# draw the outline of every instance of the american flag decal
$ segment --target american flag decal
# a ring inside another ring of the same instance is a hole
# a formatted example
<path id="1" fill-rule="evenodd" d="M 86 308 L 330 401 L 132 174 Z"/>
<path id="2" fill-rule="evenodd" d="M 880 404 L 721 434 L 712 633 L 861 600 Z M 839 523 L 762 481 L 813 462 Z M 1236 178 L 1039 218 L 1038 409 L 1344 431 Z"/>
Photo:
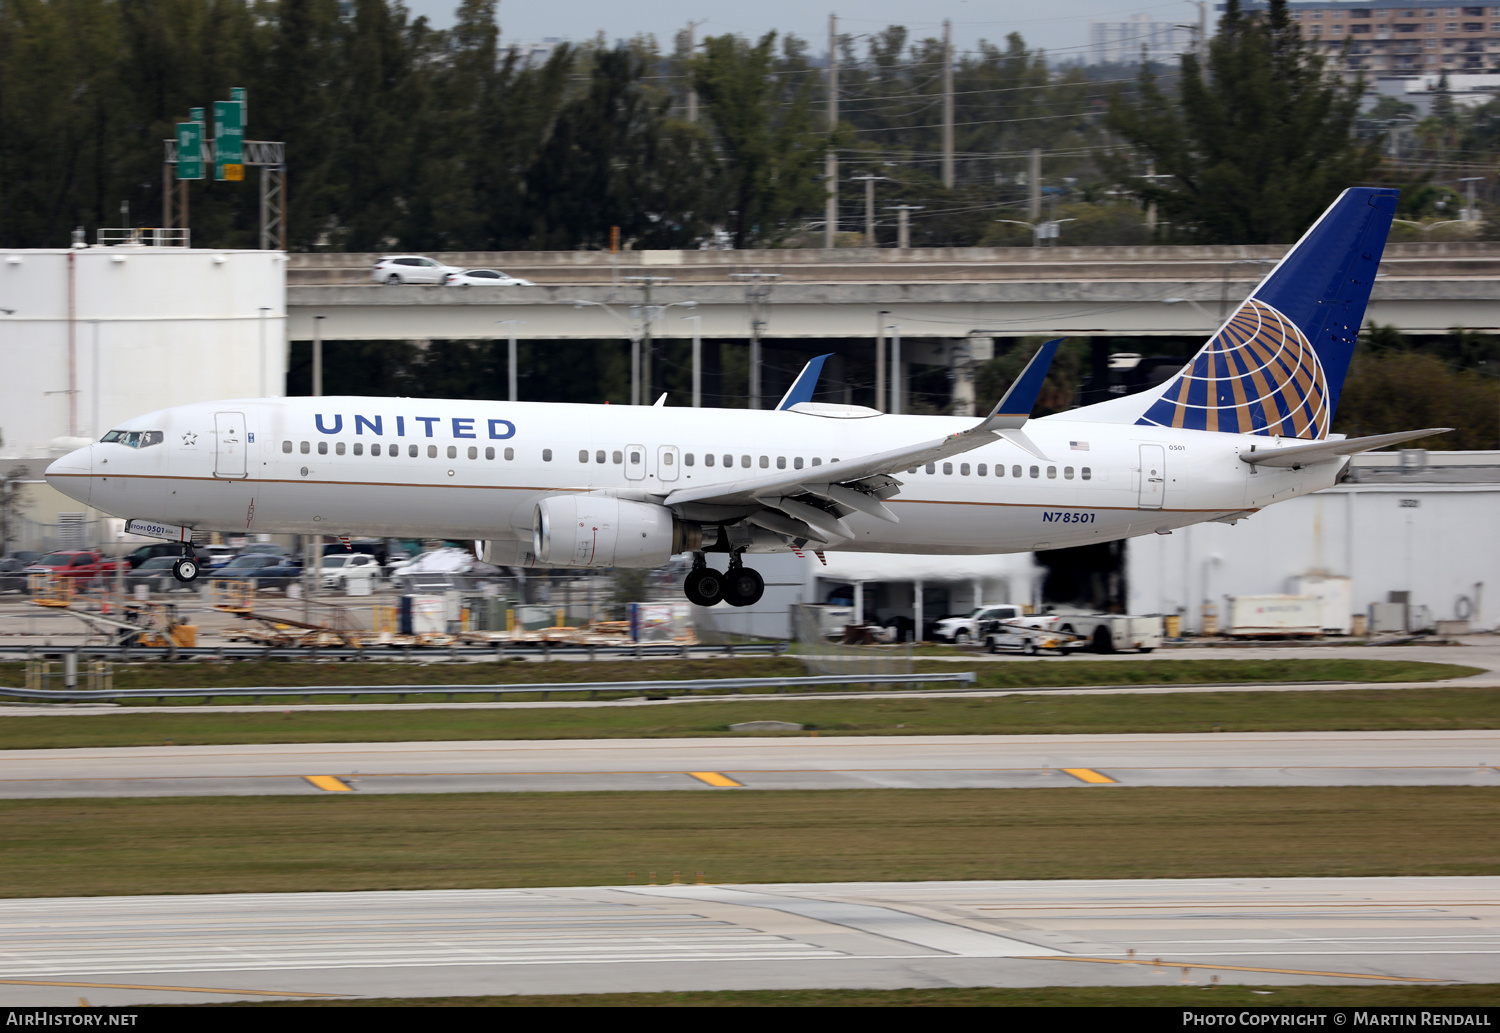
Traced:
<path id="1" fill-rule="evenodd" d="M 1088 441 L 1070 441 L 1070 449 L 1077 451 L 1088 451 L 1090 450 Z"/>

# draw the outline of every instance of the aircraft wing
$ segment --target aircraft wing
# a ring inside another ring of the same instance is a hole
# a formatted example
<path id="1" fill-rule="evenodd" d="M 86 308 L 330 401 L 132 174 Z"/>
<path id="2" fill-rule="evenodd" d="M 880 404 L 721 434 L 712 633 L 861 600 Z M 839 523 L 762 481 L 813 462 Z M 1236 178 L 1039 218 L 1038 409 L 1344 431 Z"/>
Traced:
<path id="1" fill-rule="evenodd" d="M 828 465 L 673 491 L 662 500 L 669 507 L 689 505 L 759 507 L 748 519 L 781 534 L 825 543 L 832 537 L 853 538 L 853 533 L 841 518 L 857 511 L 892 523 L 900 521 L 881 501 L 898 494 L 902 485 L 893 475 L 899 471 L 958 455 L 1004 437 L 1039 459 L 1047 459 L 1023 432 L 1061 338 L 1044 344 L 988 416 L 973 427 L 940 438 Z"/>
<path id="2" fill-rule="evenodd" d="M 1310 444 L 1241 453 L 1239 458 L 1245 463 L 1257 466 L 1297 468 L 1395 444 L 1448 432 L 1453 428 L 1431 428 L 1338 440 L 1326 440 Z"/>

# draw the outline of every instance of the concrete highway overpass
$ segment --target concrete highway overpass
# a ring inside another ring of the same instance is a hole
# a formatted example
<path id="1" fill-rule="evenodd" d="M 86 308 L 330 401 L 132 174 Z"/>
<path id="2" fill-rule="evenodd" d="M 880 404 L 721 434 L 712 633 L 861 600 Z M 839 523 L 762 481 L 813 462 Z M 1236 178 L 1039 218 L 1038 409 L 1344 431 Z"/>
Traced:
<path id="1" fill-rule="evenodd" d="M 651 326 L 655 337 L 683 339 L 692 336 L 696 316 L 705 339 L 748 338 L 752 317 L 747 273 L 776 274 L 760 306 L 763 338 L 786 340 L 872 339 L 881 325 L 898 325 L 904 339 L 936 341 L 1052 334 L 1167 336 L 1207 334 L 1287 248 L 1283 246 L 777 250 L 725 251 L 451 253 L 431 256 L 450 265 L 498 268 L 538 284 L 521 288 L 380 287 L 369 276 L 377 255 L 295 254 L 288 261 L 288 338 L 309 341 L 318 316 L 322 340 L 500 339 L 513 321 L 522 340 L 622 338 L 639 329 L 645 292 L 640 277 L 653 277 L 650 304 L 666 307 Z M 1454 327 L 1500 331 L 1500 242 L 1440 242 L 1388 245 L 1367 318 L 1415 334 L 1444 333 Z"/>

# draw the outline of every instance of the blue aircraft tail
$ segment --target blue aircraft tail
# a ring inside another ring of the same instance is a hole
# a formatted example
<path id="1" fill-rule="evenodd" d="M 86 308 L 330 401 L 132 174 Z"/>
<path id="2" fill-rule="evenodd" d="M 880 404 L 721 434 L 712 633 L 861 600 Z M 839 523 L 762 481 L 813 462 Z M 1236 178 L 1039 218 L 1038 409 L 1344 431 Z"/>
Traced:
<path id="1" fill-rule="evenodd" d="M 1354 349 L 1399 195 L 1395 189 L 1352 188 L 1347 188 L 1174 380 L 1168 382 L 1136 424 L 1225 432 L 1321 439 L 1327 436 Z"/>

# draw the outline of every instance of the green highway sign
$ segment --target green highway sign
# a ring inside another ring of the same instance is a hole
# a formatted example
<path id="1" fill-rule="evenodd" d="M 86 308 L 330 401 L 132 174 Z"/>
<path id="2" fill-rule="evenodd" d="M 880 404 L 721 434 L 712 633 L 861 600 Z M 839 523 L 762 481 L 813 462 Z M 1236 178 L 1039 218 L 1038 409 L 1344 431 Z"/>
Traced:
<path id="1" fill-rule="evenodd" d="M 200 107 L 194 107 L 190 109 L 190 116 L 189 121 L 199 123 L 205 123 L 205 109 Z"/>
<path id="2" fill-rule="evenodd" d="M 233 181 L 243 179 L 244 144 L 243 105 L 238 101 L 215 101 L 214 106 L 215 144 L 214 151 L 215 179 L 219 181 Z"/>
<path id="3" fill-rule="evenodd" d="M 248 91 L 244 88 L 231 88 L 230 93 L 230 97 L 231 101 L 239 103 L 241 107 L 241 129 L 243 133 L 248 127 Z"/>
<path id="4" fill-rule="evenodd" d="M 201 122 L 186 122 L 176 124 L 177 165 L 176 170 L 178 180 L 200 180 L 204 178 L 204 159 L 203 150 L 204 128 Z"/>

